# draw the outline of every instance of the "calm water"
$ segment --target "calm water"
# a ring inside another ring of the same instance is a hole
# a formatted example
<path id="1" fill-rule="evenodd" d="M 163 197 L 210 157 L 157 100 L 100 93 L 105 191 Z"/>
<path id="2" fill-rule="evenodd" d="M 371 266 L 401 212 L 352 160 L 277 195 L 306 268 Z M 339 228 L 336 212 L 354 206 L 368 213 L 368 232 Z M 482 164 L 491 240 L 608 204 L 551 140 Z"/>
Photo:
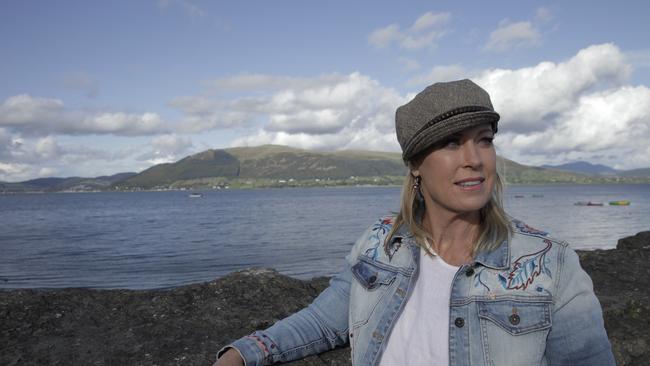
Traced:
<path id="1" fill-rule="evenodd" d="M 122 288 L 161 288 L 214 279 L 236 270 L 253 266 L 273 267 L 285 274 L 300 278 L 334 274 L 339 268 L 342 260 L 357 237 L 376 218 L 397 209 L 399 196 L 398 188 L 314 188 L 308 189 L 229 190 L 204 192 L 203 198 L 189 198 L 187 192 L 164 192 L 45 194 L 0 196 L 0 288 L 44 288 L 67 287 Z M 620 237 L 650 229 L 650 185 L 602 185 L 598 186 L 512 186 L 506 190 L 506 207 L 512 215 L 568 241 L 576 248 L 613 248 Z M 577 201 L 608 201 L 630 199 L 632 206 L 581 207 L 572 205 Z"/>

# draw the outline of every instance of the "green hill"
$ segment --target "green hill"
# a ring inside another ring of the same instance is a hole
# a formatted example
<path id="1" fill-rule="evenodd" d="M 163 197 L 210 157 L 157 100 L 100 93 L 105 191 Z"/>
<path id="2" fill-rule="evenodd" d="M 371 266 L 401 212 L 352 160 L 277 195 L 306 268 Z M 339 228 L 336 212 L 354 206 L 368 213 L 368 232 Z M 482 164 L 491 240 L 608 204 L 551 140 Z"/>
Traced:
<path id="1" fill-rule="evenodd" d="M 624 177 L 633 177 L 646 178 L 650 178 L 650 168 L 642 168 L 644 169 L 639 169 L 629 170 L 622 172 L 620 175 Z"/>
<path id="2" fill-rule="evenodd" d="M 241 163 L 240 177 L 245 178 L 310 179 L 339 179 L 357 176 L 403 175 L 406 169 L 401 160 L 400 155 L 396 153 L 392 156 L 375 155 L 371 153 L 361 154 L 354 152 L 325 153 L 279 147 L 264 146 L 261 150 L 265 153 L 244 150 L 243 148 L 227 149 L 232 155 L 237 157 Z"/>
<path id="3" fill-rule="evenodd" d="M 349 151 L 329 153 L 317 152 L 274 145 L 265 145 L 258 147 L 240 147 L 221 150 L 208 150 L 185 158 L 174 163 L 156 165 L 135 176 L 118 183 L 118 188 L 151 188 L 177 185 L 182 182 L 207 183 L 215 183 L 213 179 L 208 182 L 207 178 L 217 178 L 223 181 L 230 181 L 234 179 L 253 180 L 340 180 L 352 177 L 402 176 L 407 171 L 398 153 L 393 153 L 362 151 Z"/>
<path id="4" fill-rule="evenodd" d="M 498 170 L 505 179 L 506 183 L 521 184 L 532 184 L 537 183 L 541 184 L 550 183 L 594 183 L 591 181 L 595 178 L 585 174 L 575 173 L 562 170 L 523 165 L 502 157 L 497 157 L 497 164 Z"/>
<path id="5" fill-rule="evenodd" d="M 185 158 L 174 163 L 156 165 L 135 176 L 122 181 L 117 184 L 118 189 L 182 188 L 206 188 L 218 186 L 251 187 L 278 186 L 340 185 L 355 184 L 400 184 L 406 170 L 399 153 L 353 150 L 330 152 L 320 152 L 275 145 L 264 145 L 256 147 L 240 147 L 218 150 L 208 150 Z M 603 183 L 640 182 L 638 176 L 631 177 L 609 176 L 596 176 L 554 169 L 522 165 L 502 157 L 498 157 L 498 170 L 504 176 L 507 183 L 533 183 L 537 184 L 552 183 Z"/>
<path id="6" fill-rule="evenodd" d="M 196 189 L 232 187 L 237 188 L 301 186 L 378 185 L 400 185 L 407 171 L 399 153 L 356 150 L 329 152 L 320 152 L 275 145 L 265 145 L 256 147 L 240 147 L 225 149 L 211 149 L 184 158 L 176 162 L 156 165 L 138 173 L 123 173 L 108 177 L 86 178 L 44 178 L 18 183 L 0 183 L 0 193 L 24 192 L 65 191 L 157 189 L 175 189 L 179 188 Z M 579 184 L 600 183 L 650 183 L 650 169 L 639 169 L 610 176 L 584 174 L 563 170 L 523 165 L 499 156 L 496 167 L 507 183 L 514 184 L 575 183 Z"/>
<path id="7" fill-rule="evenodd" d="M 190 180 L 199 178 L 214 177 L 237 177 L 239 174 L 239 160 L 234 156 L 223 150 L 210 150 L 186 157 L 174 163 L 168 163 L 155 165 L 134 176 L 117 183 L 118 187 L 133 188 L 137 187 L 147 189 L 155 187 L 168 186 L 177 181 Z"/>
<path id="8" fill-rule="evenodd" d="M 12 183 L 4 182 L 0 182 L 0 193 L 44 192 L 59 192 L 63 191 L 78 192 L 99 191 L 109 189 L 115 183 L 136 175 L 136 173 L 120 173 L 109 176 L 103 176 L 91 178 L 73 177 L 61 178 L 57 177 L 39 178 L 22 182 Z"/>

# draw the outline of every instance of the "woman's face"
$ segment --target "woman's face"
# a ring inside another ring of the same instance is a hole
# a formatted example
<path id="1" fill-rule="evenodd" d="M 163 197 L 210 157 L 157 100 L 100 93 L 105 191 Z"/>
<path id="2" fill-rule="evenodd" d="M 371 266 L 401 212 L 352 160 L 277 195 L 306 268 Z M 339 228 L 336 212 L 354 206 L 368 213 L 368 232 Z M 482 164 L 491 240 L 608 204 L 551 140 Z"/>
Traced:
<path id="1" fill-rule="evenodd" d="M 490 124 L 486 123 L 463 131 L 446 139 L 429 151 L 413 174 L 422 176 L 421 189 L 425 198 L 427 214 L 447 213 L 460 214 L 476 212 L 487 204 L 491 197 L 495 182 L 496 170 L 496 153 L 492 142 L 494 135 Z"/>

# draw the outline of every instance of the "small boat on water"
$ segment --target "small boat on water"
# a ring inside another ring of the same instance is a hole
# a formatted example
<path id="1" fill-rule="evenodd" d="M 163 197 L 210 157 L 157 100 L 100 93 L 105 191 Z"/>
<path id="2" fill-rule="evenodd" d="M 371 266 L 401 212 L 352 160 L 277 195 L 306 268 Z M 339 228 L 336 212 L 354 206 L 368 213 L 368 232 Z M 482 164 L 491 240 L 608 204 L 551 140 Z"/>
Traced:
<path id="1" fill-rule="evenodd" d="M 199 198 L 203 197 L 203 194 L 199 193 L 190 193 L 189 196 L 191 198 Z"/>
<path id="2" fill-rule="evenodd" d="M 514 198 L 523 198 L 526 196 L 522 195 L 515 195 Z"/>
<path id="3" fill-rule="evenodd" d="M 615 201 L 611 201 L 610 200 L 609 205 L 616 206 L 629 206 L 631 203 L 631 201 L 627 200 L 617 200 Z"/>
<path id="4" fill-rule="evenodd" d="M 535 198 L 542 198 L 545 196 L 542 194 L 533 194 L 532 197 Z"/>
<path id="5" fill-rule="evenodd" d="M 576 206 L 604 206 L 604 203 L 600 202 L 584 201 L 580 201 L 573 204 Z"/>

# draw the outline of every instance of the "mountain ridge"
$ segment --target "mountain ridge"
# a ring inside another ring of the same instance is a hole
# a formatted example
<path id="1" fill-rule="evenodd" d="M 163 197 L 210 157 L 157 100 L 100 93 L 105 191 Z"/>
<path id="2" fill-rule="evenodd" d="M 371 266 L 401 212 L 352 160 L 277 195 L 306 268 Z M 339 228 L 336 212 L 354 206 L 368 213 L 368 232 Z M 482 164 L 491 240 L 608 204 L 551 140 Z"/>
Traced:
<path id="1" fill-rule="evenodd" d="M 577 161 L 575 162 L 557 165 L 542 165 L 541 167 L 545 168 L 568 171 L 572 172 L 588 174 L 603 175 L 613 175 L 620 174 L 625 171 L 615 169 L 605 165 L 599 164 L 594 164 L 584 161 Z"/>
<path id="2" fill-rule="evenodd" d="M 343 150 L 331 152 L 315 151 L 279 145 L 263 145 L 255 147 L 237 147 L 221 149 L 208 149 L 185 157 L 175 162 L 154 165 L 138 173 L 124 173 L 92 178 L 73 177 L 65 178 L 42 178 L 16 183 L 0 182 L 0 192 L 53 191 L 126 190 L 153 189 L 205 189 L 231 187 L 238 188 L 297 186 L 372 185 L 400 185 L 407 170 L 400 153 L 364 150 Z M 650 183 L 650 168 L 620 171 L 615 175 L 592 174 L 567 170 L 565 165 L 549 167 L 529 166 L 498 156 L 497 161 L 498 169 L 507 183 L 521 184 L 534 183 L 538 184 L 553 183 Z M 584 162 L 590 166 L 596 165 Z"/>

